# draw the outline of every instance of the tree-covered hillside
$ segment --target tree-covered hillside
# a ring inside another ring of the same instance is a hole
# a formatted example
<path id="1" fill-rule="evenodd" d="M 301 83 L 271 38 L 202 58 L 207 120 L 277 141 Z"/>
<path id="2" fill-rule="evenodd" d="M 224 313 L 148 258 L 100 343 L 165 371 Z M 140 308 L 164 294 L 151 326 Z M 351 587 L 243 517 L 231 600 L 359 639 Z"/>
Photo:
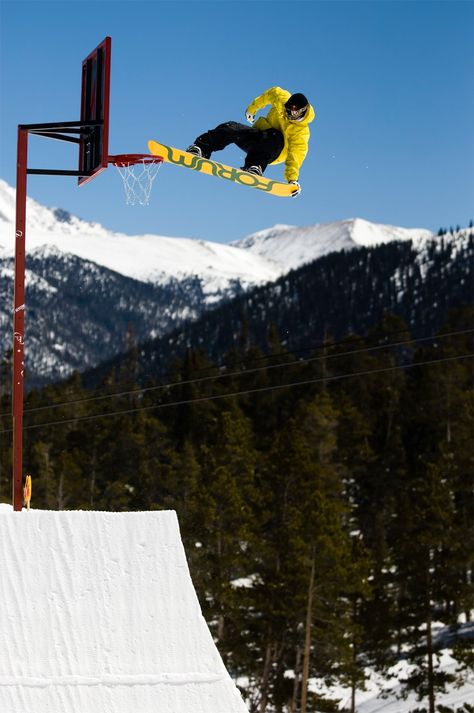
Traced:
<path id="1" fill-rule="evenodd" d="M 386 311 L 402 318 L 415 336 L 432 335 L 447 318 L 450 310 L 463 304 L 473 304 L 474 229 L 459 232 L 440 235 L 417 246 L 411 241 L 393 242 L 373 247 L 332 253 L 287 274 L 276 281 L 242 294 L 209 312 L 196 321 L 185 323 L 161 338 L 140 344 L 140 357 L 138 367 L 138 379 L 163 378 L 170 362 L 176 358 L 182 358 L 187 349 L 203 349 L 214 362 L 220 362 L 224 354 L 237 344 L 257 345 L 264 350 L 272 332 L 285 348 L 295 353 L 303 353 L 329 336 L 337 341 L 350 333 L 363 335 L 378 322 Z M 123 357 L 117 356 L 113 361 L 103 364 L 85 376 L 85 383 L 92 386 L 100 381 L 113 365 L 118 371 Z"/>
<path id="2" fill-rule="evenodd" d="M 470 649 L 459 633 L 460 622 L 470 619 L 472 568 L 472 339 L 473 310 L 465 306 L 452 313 L 435 338 L 417 338 L 400 318 L 386 313 L 364 337 L 353 335 L 331 339 L 298 359 L 272 334 L 264 353 L 247 335 L 221 358 L 227 367 L 216 368 L 202 351 L 190 350 L 167 371 L 165 387 L 149 378 L 146 384 L 137 383 L 139 350 L 131 350 L 119 369 L 111 368 L 98 388 L 85 389 L 78 374 L 67 382 L 29 393 L 25 406 L 25 469 L 33 475 L 34 507 L 127 510 L 174 509 L 178 514 L 192 575 L 205 614 L 229 671 L 241 681 L 253 713 L 334 711 L 335 703 L 315 694 L 307 682 L 313 679 L 343 683 L 357 691 L 364 685 L 364 669 L 368 664 L 383 672 L 402 655 L 412 664 L 404 686 L 419 693 L 420 709 L 435 713 L 439 693 L 448 682 L 438 663 L 434 622 L 442 621 L 451 628 L 453 649 L 462 679 L 470 662 Z M 1 498 L 10 499 L 9 393 L 2 397 L 3 446 L 1 457 Z"/>

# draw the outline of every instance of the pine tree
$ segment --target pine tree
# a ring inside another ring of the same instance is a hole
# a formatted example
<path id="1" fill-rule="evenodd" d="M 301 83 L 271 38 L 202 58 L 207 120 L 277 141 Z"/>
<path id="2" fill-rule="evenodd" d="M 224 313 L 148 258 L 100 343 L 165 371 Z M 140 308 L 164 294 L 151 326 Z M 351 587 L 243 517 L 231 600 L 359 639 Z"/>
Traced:
<path id="1" fill-rule="evenodd" d="M 472 500 L 469 495 L 473 463 L 472 446 L 472 405 L 469 393 L 472 377 L 468 363 L 464 359 L 456 360 L 456 356 L 468 353 L 472 345 L 466 343 L 467 334 L 447 339 L 440 338 L 438 347 L 420 350 L 417 359 L 422 362 L 433 359 L 452 358 L 453 362 L 413 369 L 410 379 L 410 399 L 406 413 L 405 437 L 409 459 L 409 466 L 400 494 L 397 517 L 403 524 L 397 555 L 397 574 L 400 590 L 400 616 L 403 628 L 403 640 L 409 647 L 408 657 L 414 667 L 405 683 L 407 690 L 414 689 L 421 700 L 427 700 L 429 713 L 435 713 L 436 695 L 454 678 L 439 671 L 437 652 L 440 646 L 433 638 L 433 620 L 443 620 L 451 624 L 455 634 L 459 616 L 467 607 L 470 596 L 468 574 L 472 567 L 472 551 L 469 544 L 472 522 Z M 446 329 L 453 331 L 464 324 L 461 312 Z M 463 647 L 455 647 L 456 654 L 463 660 Z"/>
<path id="2" fill-rule="evenodd" d="M 179 405 L 166 409 L 163 414 L 172 435 L 177 442 L 180 449 L 187 439 L 196 444 L 205 441 L 210 431 L 215 428 L 217 407 L 213 401 L 196 401 L 221 392 L 220 380 L 208 379 L 206 377 L 219 375 L 216 367 L 212 364 L 204 353 L 198 350 L 187 350 L 183 360 L 174 364 L 170 372 L 170 381 L 174 384 L 173 388 L 164 390 L 160 398 L 163 403 L 178 403 Z"/>
<path id="3" fill-rule="evenodd" d="M 327 393 L 322 393 L 300 408 L 298 413 L 278 436 L 266 473 L 265 514 L 267 519 L 262 525 L 266 540 L 258 573 L 259 586 L 254 588 L 255 610 L 264 612 L 265 627 L 260 630 L 261 644 L 260 659 L 262 670 L 260 681 L 261 698 L 255 710 L 264 711 L 270 699 L 277 709 L 316 711 L 317 700 L 308 694 L 308 678 L 313 676 L 340 679 L 347 675 L 352 664 L 353 627 L 351 595 L 363 596 L 367 589 L 360 561 L 354 561 L 341 467 L 336 456 L 338 414 Z M 294 680 L 289 679 L 285 673 L 294 669 Z"/>
<path id="4" fill-rule="evenodd" d="M 201 592 L 205 611 L 211 613 L 216 622 L 213 631 L 229 668 L 241 665 L 241 660 L 247 658 L 241 632 L 244 627 L 242 619 L 243 609 L 241 593 L 232 582 L 249 575 L 248 562 L 248 551 L 253 538 L 253 509 L 257 496 L 254 481 L 256 455 L 250 423 L 239 408 L 234 400 L 228 399 L 222 407 L 212 439 L 201 447 L 199 456 L 202 478 L 196 515 L 199 519 L 202 547 L 195 555 L 195 565 L 201 569 L 201 587 L 205 587 L 205 593 Z"/>
<path id="5" fill-rule="evenodd" d="M 403 321 L 391 315 L 386 315 L 381 323 L 362 341 L 355 336 L 345 340 L 334 353 L 342 355 L 330 360 L 342 374 L 352 373 L 359 374 L 359 378 L 335 380 L 333 388 L 338 397 L 341 408 L 350 420 L 343 419 L 340 448 L 352 477 L 349 490 L 353 511 L 355 529 L 359 530 L 365 547 L 370 552 L 372 597 L 368 603 L 362 603 L 358 616 L 365 629 L 364 644 L 365 653 L 380 670 L 393 661 L 391 649 L 397 629 L 396 610 L 397 589 L 393 587 L 393 559 L 398 537 L 395 527 L 394 513 L 397 496 L 405 470 L 405 453 L 401 423 L 402 400 L 405 387 L 405 373 L 397 368 L 410 352 L 410 336 Z M 402 346 L 389 346 L 402 342 Z"/>

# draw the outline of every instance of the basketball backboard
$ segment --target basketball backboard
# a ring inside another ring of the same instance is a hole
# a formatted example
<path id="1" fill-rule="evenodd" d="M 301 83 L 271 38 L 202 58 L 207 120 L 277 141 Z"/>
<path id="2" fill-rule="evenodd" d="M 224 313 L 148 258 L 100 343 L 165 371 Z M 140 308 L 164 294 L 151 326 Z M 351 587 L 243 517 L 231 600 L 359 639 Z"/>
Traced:
<path id="1" fill-rule="evenodd" d="M 109 119 L 110 81 L 111 57 L 111 38 L 107 37 L 82 61 L 81 116 L 81 125 L 91 127 L 86 133 L 82 133 L 79 146 L 79 169 L 84 175 L 78 178 L 79 186 L 89 181 L 108 166 Z"/>

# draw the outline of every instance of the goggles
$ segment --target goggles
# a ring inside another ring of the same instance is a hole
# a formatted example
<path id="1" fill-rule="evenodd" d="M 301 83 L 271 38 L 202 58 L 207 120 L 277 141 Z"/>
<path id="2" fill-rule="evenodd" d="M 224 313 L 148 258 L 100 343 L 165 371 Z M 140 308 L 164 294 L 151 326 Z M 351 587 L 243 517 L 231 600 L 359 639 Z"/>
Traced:
<path id="1" fill-rule="evenodd" d="M 308 109 L 308 105 L 301 108 L 293 107 L 285 107 L 286 111 L 287 117 L 290 121 L 302 121 Z"/>

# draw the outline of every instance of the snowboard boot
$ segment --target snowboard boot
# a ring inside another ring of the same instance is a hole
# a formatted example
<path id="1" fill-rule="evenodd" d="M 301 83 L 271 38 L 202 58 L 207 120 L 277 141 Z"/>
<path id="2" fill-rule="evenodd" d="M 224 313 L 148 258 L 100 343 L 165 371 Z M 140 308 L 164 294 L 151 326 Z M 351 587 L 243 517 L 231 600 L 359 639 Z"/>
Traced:
<path id="1" fill-rule="evenodd" d="M 255 175 L 262 176 L 263 174 L 262 168 L 258 165 L 253 165 L 249 167 L 241 167 L 241 171 L 242 170 Z"/>
<path id="2" fill-rule="evenodd" d="M 187 152 L 202 158 L 206 159 L 210 159 L 212 152 L 201 146 L 197 144 L 191 144 L 186 150 Z"/>
<path id="3" fill-rule="evenodd" d="M 187 153 L 190 153 L 199 157 L 202 157 L 202 151 L 200 147 L 194 144 L 191 144 L 186 150 Z"/>

